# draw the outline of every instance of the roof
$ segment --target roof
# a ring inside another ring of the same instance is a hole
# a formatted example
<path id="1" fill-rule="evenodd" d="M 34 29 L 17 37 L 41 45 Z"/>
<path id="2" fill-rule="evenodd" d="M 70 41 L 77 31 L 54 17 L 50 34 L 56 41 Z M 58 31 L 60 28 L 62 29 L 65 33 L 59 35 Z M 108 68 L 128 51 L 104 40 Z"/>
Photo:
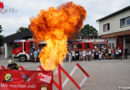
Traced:
<path id="1" fill-rule="evenodd" d="M 101 21 L 111 17 L 125 11 L 130 10 L 130 6 L 128 6 L 120 10 L 106 16 L 95 21 Z"/>
<path id="2" fill-rule="evenodd" d="M 130 35 L 130 30 L 124 30 L 126 31 L 117 32 L 109 34 L 101 35 L 102 38 L 109 38 L 122 36 L 126 36 Z"/>
<path id="3" fill-rule="evenodd" d="M 3 43 L 10 43 L 14 41 L 15 40 L 19 39 L 23 39 L 32 38 L 33 34 L 30 30 L 23 30 L 23 31 L 10 35 L 3 38 Z"/>

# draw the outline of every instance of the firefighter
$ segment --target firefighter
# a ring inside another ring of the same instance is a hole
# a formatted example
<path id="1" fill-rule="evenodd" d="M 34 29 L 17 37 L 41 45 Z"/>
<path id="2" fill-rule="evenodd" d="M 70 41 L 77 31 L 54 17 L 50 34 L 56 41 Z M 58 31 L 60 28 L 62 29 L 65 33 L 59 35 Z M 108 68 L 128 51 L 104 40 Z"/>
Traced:
<path id="1" fill-rule="evenodd" d="M 7 69 L 14 69 L 18 70 L 19 69 L 19 65 L 15 63 L 14 62 L 13 60 L 9 60 L 8 63 L 9 63 L 7 67 Z"/>

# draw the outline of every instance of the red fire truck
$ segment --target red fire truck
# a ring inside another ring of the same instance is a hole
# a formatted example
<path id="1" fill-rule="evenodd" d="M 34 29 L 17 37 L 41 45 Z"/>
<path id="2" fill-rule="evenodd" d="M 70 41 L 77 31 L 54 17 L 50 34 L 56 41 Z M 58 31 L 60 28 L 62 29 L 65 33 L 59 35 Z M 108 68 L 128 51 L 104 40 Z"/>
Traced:
<path id="1" fill-rule="evenodd" d="M 74 43 L 73 48 L 74 49 L 78 48 L 76 49 L 80 50 L 89 49 L 90 50 L 96 47 L 102 48 L 100 47 L 104 46 L 102 47 L 107 47 L 108 49 L 108 44 L 107 40 L 101 39 L 93 39 L 87 40 L 89 39 L 85 39 L 83 40 L 78 40 Z"/>
<path id="2" fill-rule="evenodd" d="M 30 51 L 32 47 L 33 49 L 33 47 L 37 49 L 42 47 L 46 45 L 46 43 L 45 42 L 41 42 L 37 44 L 38 43 L 33 43 L 33 40 L 15 40 L 13 43 L 12 53 L 12 57 L 15 58 L 19 58 L 19 61 L 23 62 L 27 60 L 30 60 Z"/>
<path id="3" fill-rule="evenodd" d="M 33 40 L 15 40 L 13 43 L 12 53 L 12 57 L 15 58 L 19 58 L 19 61 L 23 62 L 29 60 L 30 60 L 30 51 L 32 47 L 33 49 L 33 47 L 37 49 L 40 48 L 40 49 L 46 45 L 46 43 L 44 42 L 37 43 L 33 43 Z M 108 44 L 106 40 L 95 40 L 91 39 L 93 40 L 84 40 L 80 41 L 82 40 L 77 40 L 77 42 L 75 42 L 73 46 L 74 46 L 74 50 L 75 48 L 75 47 L 79 50 L 89 49 L 90 50 L 94 48 L 95 46 L 99 47 L 103 46 L 108 47 L 108 45 L 106 44 Z M 69 47 L 69 43 L 68 46 L 68 50 L 70 51 Z"/>

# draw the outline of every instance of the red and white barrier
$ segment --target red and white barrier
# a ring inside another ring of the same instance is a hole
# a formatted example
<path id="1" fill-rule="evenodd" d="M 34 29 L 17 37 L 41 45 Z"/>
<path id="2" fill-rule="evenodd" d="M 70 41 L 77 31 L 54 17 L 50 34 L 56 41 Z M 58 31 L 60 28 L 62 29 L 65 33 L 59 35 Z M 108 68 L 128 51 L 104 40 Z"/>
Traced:
<path id="1" fill-rule="evenodd" d="M 60 90 L 62 90 L 69 80 L 71 80 L 74 85 L 80 90 L 81 88 L 84 84 L 87 79 L 88 77 L 89 79 L 89 74 L 80 66 L 81 65 L 77 63 L 75 67 L 73 69 L 69 75 L 60 64 L 59 66 L 58 64 L 58 73 L 59 81 L 59 85 L 53 80 L 54 85 Z M 78 86 L 77 82 L 71 77 L 73 75 L 77 68 L 79 68 L 86 76 L 81 82 Z M 61 71 L 69 78 L 66 78 L 64 82 L 63 83 L 62 85 Z"/>
<path id="2" fill-rule="evenodd" d="M 69 77 L 68 79 L 67 77 L 63 83 L 62 88 L 64 88 L 64 87 L 67 83 L 69 81 Z M 77 70 L 77 66 L 75 66 L 69 75 L 72 76 L 75 71 Z"/>
<path id="3" fill-rule="evenodd" d="M 89 78 L 89 74 L 77 63 L 75 67 L 73 69 L 69 75 L 72 76 L 73 74 L 77 69 L 78 67 L 86 76 L 81 82 L 79 85 L 81 87 L 84 85 L 85 81 Z M 64 88 L 64 87 L 67 83 L 69 80 L 67 77 L 66 79 L 63 83 L 62 88 Z"/>
<path id="4" fill-rule="evenodd" d="M 40 71 L 45 72 L 49 72 L 50 73 L 49 78 L 47 77 L 46 79 L 45 75 L 47 74 L 45 74 L 41 76 L 38 76 L 41 78 L 39 79 L 40 81 L 42 77 L 42 80 L 47 81 L 47 82 L 43 82 L 46 83 L 49 85 L 49 90 L 50 90 L 54 89 L 51 87 L 53 87 L 52 83 L 60 90 L 62 90 L 70 79 L 74 85 L 80 90 L 83 85 L 84 85 L 85 81 L 89 78 L 89 74 L 80 66 L 81 65 L 77 63 L 69 75 L 64 68 L 59 64 L 56 70 L 52 73 L 52 71 L 45 71 L 40 65 L 39 67 Z M 87 76 L 79 83 L 81 84 L 77 84 L 77 83 L 72 77 L 72 76 L 77 69 L 78 68 Z M 59 86 L 57 83 L 53 78 L 53 76 L 56 72 L 58 69 Z M 69 78 L 66 78 L 64 82 L 63 83 L 62 85 L 62 80 L 61 71 Z M 26 72 L 30 72 L 27 70 L 23 68 L 25 67 L 21 66 L 20 67 L 20 71 L 18 71 L 23 73 Z M 3 66 L 1 66 L 1 70 L 4 70 L 8 72 L 6 68 Z M 51 83 L 52 84 L 49 84 L 47 83 L 49 82 L 50 83 L 48 80 L 52 80 Z M 38 72 L 36 71 L 33 72 L 38 73 L 39 71 Z M 42 74 L 37 74 L 40 75 Z M 12 71 L 13 73 L 13 70 Z"/>

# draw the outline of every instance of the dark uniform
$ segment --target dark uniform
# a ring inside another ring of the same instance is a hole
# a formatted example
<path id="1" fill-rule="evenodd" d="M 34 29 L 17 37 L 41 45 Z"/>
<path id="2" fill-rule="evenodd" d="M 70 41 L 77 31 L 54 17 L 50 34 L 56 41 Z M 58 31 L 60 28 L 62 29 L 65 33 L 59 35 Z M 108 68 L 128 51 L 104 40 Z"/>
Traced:
<path id="1" fill-rule="evenodd" d="M 19 65 L 15 64 L 17 63 L 11 63 L 13 64 L 8 64 L 7 69 L 14 69 L 18 70 L 19 69 Z"/>
<path id="2" fill-rule="evenodd" d="M 76 59 L 76 61 L 79 60 L 79 51 L 75 51 Z"/>

